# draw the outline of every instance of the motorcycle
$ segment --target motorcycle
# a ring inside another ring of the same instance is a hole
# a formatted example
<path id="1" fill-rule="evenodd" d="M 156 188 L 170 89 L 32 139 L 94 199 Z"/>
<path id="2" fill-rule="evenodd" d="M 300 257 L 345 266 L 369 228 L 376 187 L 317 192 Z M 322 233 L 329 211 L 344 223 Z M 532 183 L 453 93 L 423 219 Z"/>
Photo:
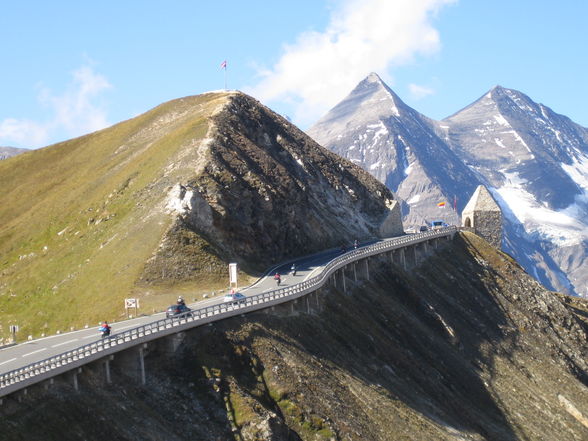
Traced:
<path id="1" fill-rule="evenodd" d="M 105 338 L 109 337 L 111 332 L 111 328 L 102 326 L 102 327 L 98 328 L 101 333 L 101 338 Z"/>

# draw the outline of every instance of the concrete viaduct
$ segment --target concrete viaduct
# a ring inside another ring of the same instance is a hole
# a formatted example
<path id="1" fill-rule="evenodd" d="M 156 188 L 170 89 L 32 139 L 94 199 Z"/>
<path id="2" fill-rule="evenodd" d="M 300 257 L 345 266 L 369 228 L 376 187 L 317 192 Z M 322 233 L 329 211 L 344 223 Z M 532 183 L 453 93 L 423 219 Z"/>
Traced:
<path id="1" fill-rule="evenodd" d="M 387 239 L 342 254 L 313 271 L 313 276 L 300 283 L 254 295 L 248 295 L 245 302 L 235 305 L 223 303 L 192 310 L 190 315 L 171 317 L 153 321 L 51 357 L 37 361 L 7 372 L 0 372 L 0 404 L 9 397 L 20 401 L 32 385 L 50 387 L 57 375 L 70 378 L 75 390 L 79 389 L 78 376 L 83 374 L 84 369 L 102 369 L 106 383 L 111 383 L 111 364 L 119 361 L 136 370 L 138 379 L 142 384 L 146 384 L 145 350 L 148 344 L 165 338 L 174 350 L 181 341 L 182 333 L 192 328 L 255 311 L 266 310 L 269 314 L 279 305 L 283 308 L 309 312 L 318 305 L 321 288 L 331 285 L 344 291 L 349 290 L 354 282 L 370 279 L 370 258 L 389 259 L 390 263 L 408 269 L 415 266 L 433 252 L 444 241 L 451 240 L 457 231 L 458 227 L 448 227 L 441 230 L 401 236 Z"/>

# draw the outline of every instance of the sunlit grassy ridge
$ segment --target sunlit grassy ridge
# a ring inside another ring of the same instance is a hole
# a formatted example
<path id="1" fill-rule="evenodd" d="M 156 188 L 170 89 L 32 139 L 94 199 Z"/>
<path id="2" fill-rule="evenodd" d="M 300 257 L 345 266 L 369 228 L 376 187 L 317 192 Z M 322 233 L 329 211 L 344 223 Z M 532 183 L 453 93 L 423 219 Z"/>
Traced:
<path id="1" fill-rule="evenodd" d="M 226 94 L 207 94 L 168 102 L 140 116 L 100 131 L 0 162 L 0 282 L 0 322 L 2 337 L 6 337 L 8 324 L 18 323 L 24 335 L 94 323 L 103 318 L 115 319 L 121 315 L 124 297 L 140 294 L 136 284 L 145 263 L 154 252 L 172 219 L 165 211 L 165 199 L 170 188 L 198 168 L 207 150 L 200 147 L 209 127 L 209 116 L 226 101 Z"/>

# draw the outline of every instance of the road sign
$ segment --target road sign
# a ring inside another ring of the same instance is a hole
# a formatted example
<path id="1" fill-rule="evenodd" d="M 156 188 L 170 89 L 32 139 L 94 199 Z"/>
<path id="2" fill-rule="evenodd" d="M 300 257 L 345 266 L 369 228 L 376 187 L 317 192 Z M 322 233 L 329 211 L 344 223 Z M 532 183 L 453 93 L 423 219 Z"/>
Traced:
<path id="1" fill-rule="evenodd" d="M 129 299 L 125 299 L 125 307 L 126 309 L 133 308 L 138 308 L 139 303 L 138 299 L 132 298 L 127 298 Z"/>

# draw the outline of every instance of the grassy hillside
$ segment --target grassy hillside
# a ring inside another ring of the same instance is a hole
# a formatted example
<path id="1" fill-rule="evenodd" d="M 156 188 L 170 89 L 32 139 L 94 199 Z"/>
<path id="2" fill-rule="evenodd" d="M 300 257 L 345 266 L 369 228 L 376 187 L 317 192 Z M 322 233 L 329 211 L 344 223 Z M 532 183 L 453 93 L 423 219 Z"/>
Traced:
<path id="1" fill-rule="evenodd" d="M 154 252 L 171 220 L 165 209 L 165 200 L 168 190 L 189 171 L 193 173 L 205 159 L 198 156 L 207 150 L 196 148 L 206 136 L 210 116 L 218 106 L 226 101 L 227 94 L 208 94 L 168 102 L 140 116 L 95 133 L 11 158 L 0 163 L 0 337 L 5 337 L 9 324 L 19 323 L 23 335 L 67 329 L 103 319 L 116 319 L 123 311 L 123 298 L 131 296 L 145 297 L 146 291 L 136 284 L 145 263 Z M 144 298 L 145 309 L 155 308 L 157 303 Z"/>

